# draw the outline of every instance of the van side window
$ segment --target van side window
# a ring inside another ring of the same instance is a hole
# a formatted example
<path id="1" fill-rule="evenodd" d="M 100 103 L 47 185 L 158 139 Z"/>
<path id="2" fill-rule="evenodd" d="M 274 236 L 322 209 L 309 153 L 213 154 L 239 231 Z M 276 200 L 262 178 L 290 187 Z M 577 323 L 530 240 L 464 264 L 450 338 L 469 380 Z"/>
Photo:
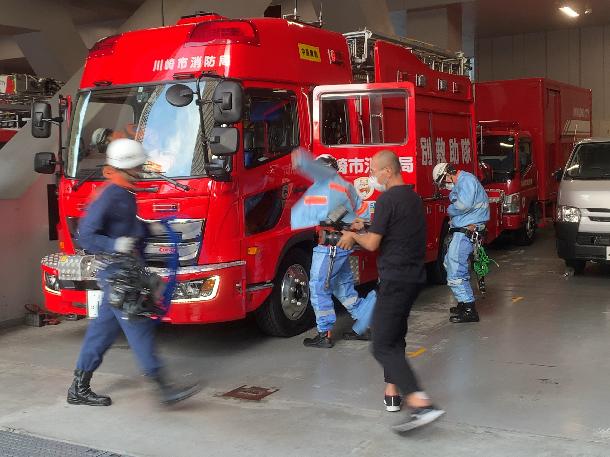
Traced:
<path id="1" fill-rule="evenodd" d="M 299 145 L 299 132 L 296 97 L 294 93 L 285 90 L 251 89 L 246 92 L 246 106 L 243 124 L 244 162 L 246 168 L 251 168 L 283 156 L 289 153 Z"/>
<path id="2" fill-rule="evenodd" d="M 519 144 L 519 152 L 520 170 L 522 173 L 526 171 L 528 167 L 532 164 L 532 158 L 531 141 L 528 139 L 520 139 Z"/>

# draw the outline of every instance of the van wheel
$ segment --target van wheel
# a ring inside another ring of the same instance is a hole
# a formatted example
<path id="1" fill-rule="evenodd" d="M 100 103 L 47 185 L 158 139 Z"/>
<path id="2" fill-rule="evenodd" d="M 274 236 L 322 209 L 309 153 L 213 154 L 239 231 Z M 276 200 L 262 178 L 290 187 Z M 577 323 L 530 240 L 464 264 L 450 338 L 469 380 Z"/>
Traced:
<path id="1" fill-rule="evenodd" d="M 439 252 L 436 261 L 428 265 L 428 283 L 441 285 L 447 283 L 447 273 L 444 264 L 444 259 L 448 249 L 451 237 L 449 236 L 449 225 L 445 222 L 443 225 L 439 239 Z"/>
<path id="2" fill-rule="evenodd" d="M 275 279 L 272 293 L 263 305 L 255 313 L 256 323 L 262 331 L 272 336 L 288 337 L 297 335 L 311 328 L 315 322 L 315 315 L 310 302 L 309 279 L 309 274 L 311 259 L 303 250 L 296 248 L 289 251 L 281 262 Z"/>
<path id="3" fill-rule="evenodd" d="M 583 274 L 586 266 L 586 260 L 582 260 L 572 259 L 570 260 L 565 260 L 565 263 L 566 267 L 573 268 L 575 274 L 579 275 Z"/>
<path id="4" fill-rule="evenodd" d="M 530 207 L 524 226 L 514 233 L 514 241 L 517 245 L 522 246 L 527 246 L 532 244 L 535 238 L 537 229 L 537 221 L 536 212 L 534 207 Z"/>

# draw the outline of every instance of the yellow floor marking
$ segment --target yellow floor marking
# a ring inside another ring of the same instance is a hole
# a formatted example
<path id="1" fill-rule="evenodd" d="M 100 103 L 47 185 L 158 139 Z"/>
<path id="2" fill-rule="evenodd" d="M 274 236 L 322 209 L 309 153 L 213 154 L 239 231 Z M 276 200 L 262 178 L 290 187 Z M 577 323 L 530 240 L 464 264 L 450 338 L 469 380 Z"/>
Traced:
<path id="1" fill-rule="evenodd" d="M 512 302 L 515 303 L 524 299 L 524 297 L 520 296 L 516 297 L 514 297 L 512 298 Z"/>
<path id="2" fill-rule="evenodd" d="M 422 347 L 417 350 L 418 351 L 411 352 L 407 352 L 408 357 L 411 358 L 415 358 L 421 355 L 426 352 L 426 349 Z"/>

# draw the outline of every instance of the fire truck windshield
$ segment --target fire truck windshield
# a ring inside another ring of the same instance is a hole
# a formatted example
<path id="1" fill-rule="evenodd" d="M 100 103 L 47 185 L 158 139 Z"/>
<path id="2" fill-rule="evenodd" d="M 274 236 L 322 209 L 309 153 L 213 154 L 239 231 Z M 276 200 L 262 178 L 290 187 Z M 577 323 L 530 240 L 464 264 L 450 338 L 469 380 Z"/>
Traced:
<path id="1" fill-rule="evenodd" d="M 105 163 L 105 151 L 109 142 L 119 138 L 131 138 L 141 142 L 148 155 L 148 160 L 144 168 L 144 178 L 154 178 L 156 172 L 170 178 L 204 176 L 204 148 L 200 139 L 201 132 L 198 109 L 194 101 L 186 107 L 175 107 L 166 102 L 165 93 L 171 84 L 152 84 L 130 87 L 96 89 L 80 93 L 75 109 L 65 172 L 68 177 L 82 179 L 91 173 L 99 178 L 102 174 L 94 172 Z M 210 98 L 217 80 L 202 80 L 201 87 L 204 99 Z M 212 104 L 204 104 L 204 110 L 211 110 L 203 117 L 213 123 Z M 195 82 L 184 83 L 195 90 Z M 207 132 L 211 131 L 212 124 L 205 126 Z M 148 177 L 146 171 L 151 172 Z"/>
<path id="2" fill-rule="evenodd" d="M 513 179 L 515 168 L 514 137 L 510 136 L 492 135 L 485 135 L 483 138 L 483 145 L 479 144 L 480 157 L 480 161 L 489 165 L 493 171 L 493 182 L 505 182 L 509 179 Z"/>

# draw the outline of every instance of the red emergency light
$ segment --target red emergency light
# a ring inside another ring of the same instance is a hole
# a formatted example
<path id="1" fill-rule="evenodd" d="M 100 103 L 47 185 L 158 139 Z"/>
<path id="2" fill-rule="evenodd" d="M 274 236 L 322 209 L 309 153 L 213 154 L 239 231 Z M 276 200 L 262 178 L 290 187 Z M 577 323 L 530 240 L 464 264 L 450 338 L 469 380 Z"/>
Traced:
<path id="1" fill-rule="evenodd" d="M 121 35 L 120 34 L 107 37 L 100 40 L 94 44 L 89 53 L 88 58 L 94 58 L 112 55 L 116 44 Z"/>
<path id="2" fill-rule="evenodd" d="M 201 23 L 195 26 L 191 32 L 184 46 L 194 46 L 213 45 L 220 44 L 224 45 L 229 44 L 241 44 L 258 45 L 260 44 L 258 32 L 253 24 L 247 21 L 241 20 L 223 20 Z"/>

